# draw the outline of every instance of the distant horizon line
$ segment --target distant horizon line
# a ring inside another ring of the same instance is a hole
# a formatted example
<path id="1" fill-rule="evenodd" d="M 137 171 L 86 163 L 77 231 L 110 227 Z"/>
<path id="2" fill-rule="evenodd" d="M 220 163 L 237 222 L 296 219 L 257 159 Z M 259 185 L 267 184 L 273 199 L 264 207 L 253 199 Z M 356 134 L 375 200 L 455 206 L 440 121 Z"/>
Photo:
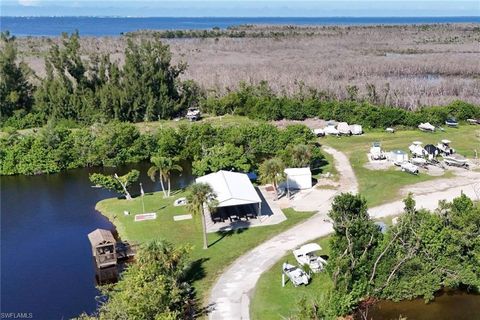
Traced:
<path id="1" fill-rule="evenodd" d="M 34 15 L 22 16 L 17 15 L 13 16 L 7 15 L 0 15 L 0 18 L 169 18 L 173 19 L 184 18 L 254 18 L 252 19 L 261 18 L 304 18 L 308 19 L 329 18 L 399 18 L 480 18 L 480 15 L 470 15 L 466 16 L 462 15 L 449 15 L 427 16 L 422 15 L 418 16 L 412 16 L 408 15 L 402 16 L 348 16 L 350 15 L 342 16 L 273 16 L 133 16 L 111 15 L 64 15 Z"/>

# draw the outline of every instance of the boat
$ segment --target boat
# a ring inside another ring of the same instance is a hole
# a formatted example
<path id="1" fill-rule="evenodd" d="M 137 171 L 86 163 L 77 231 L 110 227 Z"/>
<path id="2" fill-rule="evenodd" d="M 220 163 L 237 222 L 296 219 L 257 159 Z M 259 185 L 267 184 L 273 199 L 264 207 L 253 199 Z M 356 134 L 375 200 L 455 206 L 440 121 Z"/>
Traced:
<path id="1" fill-rule="evenodd" d="M 410 163 L 413 164 L 418 167 L 425 167 L 427 164 L 427 160 L 423 158 L 422 158 L 415 157 L 410 159 Z"/>
<path id="2" fill-rule="evenodd" d="M 480 119 L 467 119 L 467 122 L 472 125 L 480 125 Z"/>
<path id="3" fill-rule="evenodd" d="M 194 107 L 190 108 L 189 108 L 185 117 L 191 121 L 196 121 L 200 119 L 201 118 L 201 114 L 199 109 L 197 108 L 192 108 Z"/>
<path id="4" fill-rule="evenodd" d="M 456 119 L 454 118 L 448 118 L 445 122 L 445 124 L 449 127 L 458 127 L 458 123 Z"/>
<path id="5" fill-rule="evenodd" d="M 183 197 L 176 199 L 173 204 L 175 206 L 183 206 L 187 204 L 187 200 L 186 197 Z"/>
<path id="6" fill-rule="evenodd" d="M 431 124 L 427 122 L 425 123 L 421 123 L 418 127 L 420 130 L 428 132 L 434 132 L 435 130 L 435 126 L 431 125 Z"/>
<path id="7" fill-rule="evenodd" d="M 339 122 L 336 127 L 340 135 L 351 135 L 352 133 L 350 129 L 350 127 L 347 122 Z"/>
<path id="8" fill-rule="evenodd" d="M 315 273 L 322 271 L 327 263 L 327 261 L 315 253 L 323 249 L 318 244 L 314 243 L 310 243 L 304 245 L 297 249 L 293 251 L 293 254 L 298 263 L 302 266 L 306 265 Z"/>
<path id="9" fill-rule="evenodd" d="M 290 280 L 294 285 L 296 287 L 303 284 L 303 285 L 307 285 L 308 284 L 310 280 L 310 276 L 304 271 L 300 268 L 296 266 L 289 264 L 285 262 L 282 267 L 282 271 Z"/>
<path id="10" fill-rule="evenodd" d="M 384 130 L 388 133 L 395 133 L 395 129 L 390 127 L 389 127 Z"/>
<path id="11" fill-rule="evenodd" d="M 452 155 L 447 155 L 443 156 L 444 161 L 446 165 L 451 166 L 461 167 L 469 169 L 468 159 L 460 155 L 456 154 L 450 154 Z"/>
<path id="12" fill-rule="evenodd" d="M 410 174 L 415 174 L 415 175 L 419 173 L 419 168 L 415 165 L 411 163 L 407 162 L 405 162 L 401 164 L 401 170 L 405 172 L 412 173 Z"/>
<path id="13" fill-rule="evenodd" d="M 427 154 L 426 150 L 422 147 L 422 142 L 418 141 L 413 141 L 411 145 L 409 147 L 410 152 L 411 152 L 413 157 L 423 157 L 427 155 Z"/>
<path id="14" fill-rule="evenodd" d="M 371 160 L 382 160 L 386 159 L 386 155 L 382 149 L 381 150 L 381 146 L 380 142 L 373 142 L 372 146 L 370 149 L 370 156 Z"/>
<path id="15" fill-rule="evenodd" d="M 451 155 L 455 153 L 455 150 L 452 148 L 450 146 L 451 141 L 446 139 L 442 139 L 437 145 L 437 147 L 442 154 L 447 155 Z"/>
<path id="16" fill-rule="evenodd" d="M 439 155 L 440 155 L 441 151 L 440 149 L 432 144 L 427 144 L 424 148 L 424 149 L 428 155 L 429 160 L 433 160 L 434 159 Z"/>

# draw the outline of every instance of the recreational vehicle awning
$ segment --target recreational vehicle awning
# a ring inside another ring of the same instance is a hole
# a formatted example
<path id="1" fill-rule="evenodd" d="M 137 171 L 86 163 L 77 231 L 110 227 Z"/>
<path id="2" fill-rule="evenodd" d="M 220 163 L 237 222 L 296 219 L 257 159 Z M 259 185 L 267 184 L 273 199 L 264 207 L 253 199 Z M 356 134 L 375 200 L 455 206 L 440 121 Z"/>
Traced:
<path id="1" fill-rule="evenodd" d="M 240 205 L 261 203 L 261 200 L 254 187 L 246 174 L 242 173 L 225 171 L 220 171 L 203 176 L 196 179 L 196 183 L 205 183 L 211 186 L 211 187 L 217 195 L 218 207 L 223 207 Z"/>

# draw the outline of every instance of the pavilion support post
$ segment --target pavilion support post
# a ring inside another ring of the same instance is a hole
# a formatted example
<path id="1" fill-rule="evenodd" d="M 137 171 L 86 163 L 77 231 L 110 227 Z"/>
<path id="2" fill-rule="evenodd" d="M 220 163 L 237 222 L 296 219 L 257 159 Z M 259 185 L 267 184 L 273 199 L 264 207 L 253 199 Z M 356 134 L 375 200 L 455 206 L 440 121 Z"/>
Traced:
<path id="1" fill-rule="evenodd" d="M 260 216 L 261 214 L 261 202 L 259 202 L 258 205 L 258 209 L 257 216 Z"/>

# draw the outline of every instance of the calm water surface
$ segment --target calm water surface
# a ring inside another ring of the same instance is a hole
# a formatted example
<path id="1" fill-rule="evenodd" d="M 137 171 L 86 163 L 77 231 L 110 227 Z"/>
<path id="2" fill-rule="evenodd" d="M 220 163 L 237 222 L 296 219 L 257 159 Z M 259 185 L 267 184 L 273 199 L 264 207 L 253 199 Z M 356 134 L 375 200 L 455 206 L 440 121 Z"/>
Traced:
<path id="1" fill-rule="evenodd" d="M 124 32 L 129 32 L 141 29 L 161 30 L 170 29 L 210 29 L 214 27 L 226 28 L 234 25 L 253 24 L 313 25 L 363 25 L 386 24 L 414 24 L 437 23 L 480 23 L 480 16 L 470 17 L 312 17 L 308 18 L 304 17 L 205 17 L 184 18 L 154 17 L 149 18 L 103 17 L 0 17 L 1 21 L 0 27 L 2 31 L 8 30 L 15 36 L 57 36 L 64 32 L 73 32 L 77 29 L 81 35 L 104 36 L 117 36 Z"/>
<path id="2" fill-rule="evenodd" d="M 95 273 L 87 234 L 97 228 L 113 229 L 111 223 L 93 209 L 97 201 L 116 195 L 101 189 L 92 188 L 88 178 L 88 173 L 102 171 L 109 173 L 117 172 L 121 174 L 128 171 L 131 167 L 114 169 L 78 169 L 52 175 L 1 177 L 1 312 L 32 312 L 35 319 L 64 319 L 76 316 L 83 312 L 93 312 L 96 307 Z M 399 315 L 421 320 L 480 319 L 480 296 L 463 294 L 449 295 L 445 294 L 437 298 L 435 302 L 427 305 L 421 300 L 408 301 L 397 303 L 385 301 L 378 303 L 370 313 L 371 319 L 398 319 Z M 149 166 L 148 162 L 133 166 L 142 172 L 141 180 L 146 192 L 160 190 L 159 183 L 152 183 L 145 173 Z M 191 173 L 188 167 L 182 176 L 174 176 L 172 188 L 185 187 L 191 180 Z"/>
<path id="3" fill-rule="evenodd" d="M 24 177 L 26 176 L 1 177 L 1 312 L 22 312 L 33 313 L 34 319 L 58 319 L 74 317 L 83 312 L 93 312 L 96 307 L 95 297 L 98 293 L 95 287 L 95 273 L 87 234 L 97 228 L 113 229 L 111 223 L 94 209 L 95 203 L 104 198 L 115 196 L 115 194 L 101 189 L 92 188 L 88 178 L 88 174 L 102 169 L 76 169 L 59 174 Z M 135 165 L 142 173 L 141 179 L 146 192 L 160 189 L 158 183 L 152 183 L 145 173 L 148 168 L 148 163 Z M 173 183 L 174 187 L 183 186 L 189 182 L 191 176 L 188 170 L 184 175 L 175 177 Z M 129 168 L 121 168 L 114 170 L 110 168 L 103 171 L 125 173 Z"/>

